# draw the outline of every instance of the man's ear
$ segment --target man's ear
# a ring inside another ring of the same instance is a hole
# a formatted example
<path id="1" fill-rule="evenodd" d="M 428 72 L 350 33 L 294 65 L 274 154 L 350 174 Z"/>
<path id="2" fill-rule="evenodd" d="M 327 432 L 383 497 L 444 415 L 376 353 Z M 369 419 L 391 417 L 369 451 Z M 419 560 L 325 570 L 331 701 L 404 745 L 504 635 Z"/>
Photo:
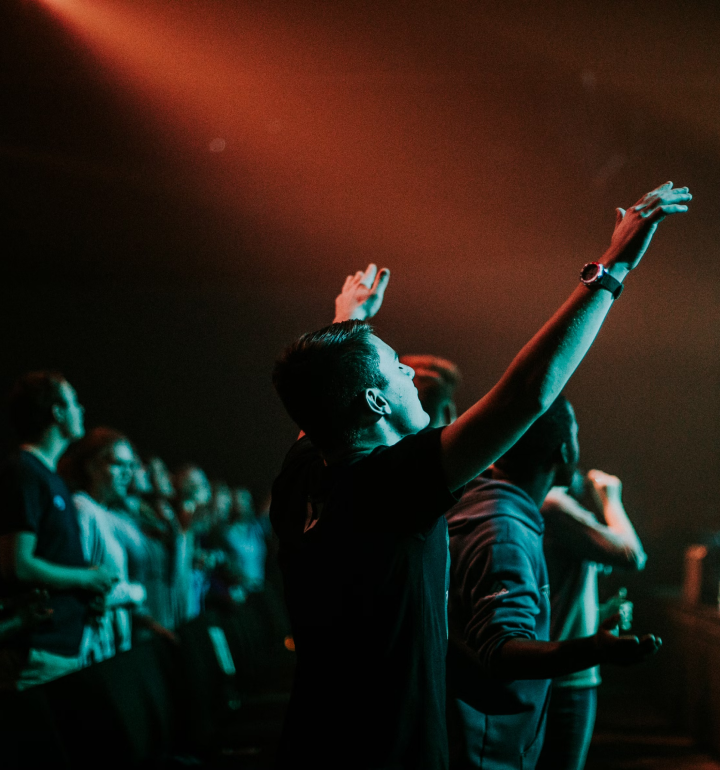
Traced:
<path id="1" fill-rule="evenodd" d="M 60 424 L 64 424 L 66 417 L 66 411 L 65 407 L 59 404 L 54 404 L 52 407 L 52 414 L 54 419 L 56 423 Z"/>
<path id="2" fill-rule="evenodd" d="M 563 443 L 559 446 L 558 453 L 562 461 L 562 463 L 566 465 L 570 463 L 572 459 L 572 449 L 568 443 L 569 442 L 561 442 Z"/>
<path id="3" fill-rule="evenodd" d="M 389 403 L 380 390 L 376 388 L 370 388 L 365 390 L 365 402 L 367 406 L 377 419 L 391 414 L 391 408 Z"/>

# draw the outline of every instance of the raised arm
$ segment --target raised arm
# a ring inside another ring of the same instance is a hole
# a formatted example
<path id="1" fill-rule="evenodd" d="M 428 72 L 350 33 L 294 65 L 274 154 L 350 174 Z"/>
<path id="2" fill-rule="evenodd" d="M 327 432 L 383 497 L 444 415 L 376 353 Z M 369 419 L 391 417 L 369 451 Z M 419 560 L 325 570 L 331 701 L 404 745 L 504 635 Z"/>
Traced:
<path id="1" fill-rule="evenodd" d="M 554 544 L 577 557 L 607 565 L 639 570 L 643 570 L 647 558 L 641 543 L 624 509 L 621 496 L 621 482 L 617 477 L 598 471 L 592 471 L 588 474 L 599 509 L 606 523 L 599 522 L 595 516 L 561 488 L 553 488 L 547 496 L 542 509 L 548 535 Z"/>
<path id="2" fill-rule="evenodd" d="M 519 353 L 501 379 L 491 391 L 442 432 L 443 465 L 449 488 L 455 490 L 475 477 L 507 451 L 558 396 L 593 342 L 613 302 L 613 295 L 604 289 L 590 290 L 581 283 L 555 314 Z M 676 189 L 668 182 L 649 193 L 627 211 L 617 209 L 616 224 L 610 246 L 601 261 L 612 276 L 619 282 L 638 264 L 649 244 L 660 221 L 667 215 L 686 211 L 692 196 L 685 187 Z"/>

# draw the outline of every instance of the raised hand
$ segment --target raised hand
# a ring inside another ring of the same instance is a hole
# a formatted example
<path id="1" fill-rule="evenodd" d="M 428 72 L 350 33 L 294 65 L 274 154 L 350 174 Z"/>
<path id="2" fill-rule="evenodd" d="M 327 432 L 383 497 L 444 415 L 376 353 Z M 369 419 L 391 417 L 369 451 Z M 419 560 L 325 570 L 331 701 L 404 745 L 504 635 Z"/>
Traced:
<path id="1" fill-rule="evenodd" d="M 379 270 L 375 264 L 370 263 L 365 271 L 359 271 L 353 275 L 347 277 L 340 293 L 335 299 L 335 323 L 353 319 L 362 321 L 370 319 L 379 311 L 390 276 L 390 271 L 386 268 Z"/>
<path id="2" fill-rule="evenodd" d="M 652 635 L 646 635 L 640 638 L 630 635 L 615 635 L 621 618 L 619 614 L 616 614 L 602 623 L 595 637 L 595 641 L 598 650 L 600 663 L 610 663 L 618 665 L 631 665 L 639 663 L 649 656 L 657 652 L 662 647 L 662 640 Z"/>
<path id="3" fill-rule="evenodd" d="M 622 485 L 621 480 L 617 477 L 599 470 L 592 470 L 587 473 L 587 479 L 590 485 L 591 492 L 596 502 L 603 508 L 608 499 L 621 501 Z"/>
<path id="4" fill-rule="evenodd" d="M 633 206 L 626 211 L 621 208 L 616 209 L 616 223 L 610 247 L 603 260 L 607 267 L 616 266 L 631 270 L 635 268 L 647 249 L 660 222 L 668 215 L 686 212 L 688 208 L 687 203 L 693 199 L 687 187 L 673 188 L 673 182 L 667 182 L 654 190 L 646 194 Z"/>

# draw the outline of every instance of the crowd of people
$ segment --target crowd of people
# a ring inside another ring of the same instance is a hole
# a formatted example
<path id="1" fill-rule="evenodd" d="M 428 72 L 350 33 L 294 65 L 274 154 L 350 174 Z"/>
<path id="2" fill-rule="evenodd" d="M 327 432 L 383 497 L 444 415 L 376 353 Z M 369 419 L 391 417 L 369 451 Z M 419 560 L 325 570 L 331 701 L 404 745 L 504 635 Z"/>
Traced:
<path id="1" fill-rule="evenodd" d="M 174 629 L 198 616 L 208 604 L 230 606 L 263 589 L 269 527 L 268 515 L 258 515 L 250 491 L 218 480 L 211 483 L 202 468 L 187 463 L 172 474 L 159 456 L 142 456 L 127 435 L 102 425 L 85 432 L 83 409 L 71 384 L 58 372 L 39 371 L 26 374 L 17 381 L 9 397 L 9 417 L 20 444 L 3 469 L 0 486 L 3 508 L 0 518 L 0 580 L 3 613 L 0 617 L 0 683 L 4 689 L 25 689 L 129 650 L 136 640 L 160 635 L 175 643 Z"/>
<path id="2" fill-rule="evenodd" d="M 492 390 L 457 418 L 450 392 L 459 375 L 454 365 L 424 357 L 403 360 L 366 322 L 381 308 L 390 273 L 373 265 L 348 277 L 336 301 L 334 323 L 296 339 L 277 362 L 272 378 L 278 395 L 301 432 L 273 485 L 270 517 L 279 539 L 279 556 L 297 656 L 297 673 L 278 753 L 277 767 L 364 768 L 527 770 L 582 770 L 593 728 L 599 664 L 637 664 L 661 648 L 657 636 L 620 633 L 622 596 L 602 623 L 597 584 L 598 564 L 642 569 L 646 555 L 622 505 L 620 480 L 598 470 L 575 477 L 579 460 L 578 425 L 563 388 L 583 358 L 664 218 L 687 211 L 691 193 L 668 182 L 652 191 L 626 211 L 618 208 L 610 246 L 600 260 L 581 267 L 579 287 L 523 348 Z"/>
<path id="3" fill-rule="evenodd" d="M 210 482 L 197 466 L 185 466 L 172 475 L 158 457 L 142 458 L 126 435 L 102 426 L 84 434 L 83 412 L 72 386 L 59 374 L 40 372 L 21 377 L 10 399 L 10 413 L 20 444 L 0 478 L 0 563 L 5 606 L 0 670 L 3 686 L 24 689 L 122 652 L 144 635 L 167 635 L 212 602 L 230 605 L 261 589 L 271 520 L 297 659 L 296 675 L 277 754 L 277 767 L 433 770 L 480 768 L 487 770 L 583 770 L 593 726 L 600 664 L 634 665 L 660 649 L 657 637 L 626 634 L 631 618 L 625 595 L 617 594 L 605 607 L 599 603 L 598 576 L 611 567 L 642 570 L 647 556 L 623 506 L 620 479 L 599 470 L 579 471 L 578 420 L 562 390 L 594 340 L 628 273 L 639 264 L 662 218 L 688 210 L 689 191 L 667 182 L 618 215 L 610 246 L 601 261 L 585 264 L 578 288 L 520 352 L 495 387 L 459 417 L 453 396 L 461 376 L 454 363 L 429 355 L 400 357 L 367 323 L 381 308 L 390 273 L 373 265 L 347 278 L 336 300 L 334 323 L 291 344 L 275 365 L 272 384 L 300 432 L 273 485 L 269 515 L 256 516 L 249 492 Z"/>

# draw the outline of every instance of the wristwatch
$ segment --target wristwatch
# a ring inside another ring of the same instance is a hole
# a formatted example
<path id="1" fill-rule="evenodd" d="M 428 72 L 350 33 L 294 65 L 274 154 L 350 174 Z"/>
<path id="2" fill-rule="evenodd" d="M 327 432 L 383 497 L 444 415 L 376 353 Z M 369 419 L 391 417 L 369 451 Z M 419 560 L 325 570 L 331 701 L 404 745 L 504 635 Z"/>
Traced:
<path id="1" fill-rule="evenodd" d="M 615 279 L 601 263 L 595 262 L 590 262 L 583 267 L 580 275 L 580 279 L 583 284 L 590 289 L 594 290 L 602 288 L 608 290 L 612 295 L 615 300 L 622 294 L 624 287 L 623 283 Z"/>

